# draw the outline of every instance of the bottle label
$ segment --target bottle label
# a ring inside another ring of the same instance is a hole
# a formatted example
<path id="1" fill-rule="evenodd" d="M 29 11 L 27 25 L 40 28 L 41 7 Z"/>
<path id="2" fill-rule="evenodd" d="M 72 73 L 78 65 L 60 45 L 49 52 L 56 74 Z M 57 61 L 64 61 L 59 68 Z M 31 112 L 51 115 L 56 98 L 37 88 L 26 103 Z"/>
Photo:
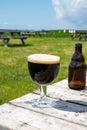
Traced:
<path id="1" fill-rule="evenodd" d="M 74 85 L 85 86 L 86 74 L 86 72 L 84 68 L 80 69 L 82 68 L 77 69 L 73 70 L 73 73 L 70 81 L 70 85 Z"/>
<path id="2" fill-rule="evenodd" d="M 77 85 L 81 86 L 85 86 L 85 83 L 81 81 L 74 81 L 76 80 L 72 81 L 71 80 L 70 85 L 76 85 L 77 87 Z"/>

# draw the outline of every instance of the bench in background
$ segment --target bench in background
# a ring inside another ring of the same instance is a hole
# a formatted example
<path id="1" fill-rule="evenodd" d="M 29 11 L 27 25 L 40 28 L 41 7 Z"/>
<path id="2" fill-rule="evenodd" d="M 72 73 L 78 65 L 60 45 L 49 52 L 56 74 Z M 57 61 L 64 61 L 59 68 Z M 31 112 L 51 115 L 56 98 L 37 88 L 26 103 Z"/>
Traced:
<path id="1" fill-rule="evenodd" d="M 22 30 L 0 30 L 0 38 L 2 41 L 4 45 L 4 46 L 8 46 L 8 43 L 10 39 L 20 39 L 23 45 L 25 45 L 25 44 L 24 40 L 28 38 L 27 36 L 23 36 L 22 34 Z"/>
<path id="2" fill-rule="evenodd" d="M 87 41 L 87 33 L 85 33 L 81 32 L 83 33 L 75 33 L 71 35 L 72 40 L 75 40 L 73 39 L 78 38 L 80 40 L 85 39 L 83 40 Z"/>

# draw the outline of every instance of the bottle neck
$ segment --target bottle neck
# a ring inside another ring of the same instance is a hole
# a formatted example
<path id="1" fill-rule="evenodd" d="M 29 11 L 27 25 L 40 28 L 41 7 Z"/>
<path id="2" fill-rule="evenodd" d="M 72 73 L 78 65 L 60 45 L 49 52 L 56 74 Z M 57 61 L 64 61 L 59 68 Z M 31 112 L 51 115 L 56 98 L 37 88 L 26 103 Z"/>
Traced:
<path id="1" fill-rule="evenodd" d="M 85 62 L 84 56 L 82 52 L 82 45 L 80 44 L 76 44 L 75 47 L 75 51 L 72 57 L 72 60 L 78 62 Z"/>
<path id="2" fill-rule="evenodd" d="M 76 51 L 80 53 L 82 53 L 82 47 L 76 47 L 75 50 Z"/>

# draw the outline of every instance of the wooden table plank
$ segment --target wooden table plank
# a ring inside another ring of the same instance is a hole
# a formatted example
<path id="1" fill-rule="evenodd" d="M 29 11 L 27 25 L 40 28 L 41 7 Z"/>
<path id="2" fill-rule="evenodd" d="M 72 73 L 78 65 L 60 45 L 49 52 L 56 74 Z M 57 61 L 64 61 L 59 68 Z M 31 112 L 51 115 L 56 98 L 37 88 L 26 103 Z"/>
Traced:
<path id="1" fill-rule="evenodd" d="M 51 107 L 47 108 L 40 109 L 42 108 L 32 107 L 31 103 L 28 102 L 30 102 L 34 99 L 39 97 L 38 95 L 32 94 L 33 95 L 29 94 L 27 95 L 26 95 L 22 97 L 12 101 L 10 103 L 16 106 L 22 107 L 26 109 L 34 111 L 42 114 L 47 115 L 51 117 L 52 117 L 65 120 L 70 122 L 80 124 L 78 125 L 86 126 L 87 128 L 87 107 L 85 106 L 80 105 L 64 101 L 57 99 L 52 99 L 51 97 L 50 101 L 51 100 L 56 103 Z"/>
<path id="2" fill-rule="evenodd" d="M 78 103 L 79 104 L 86 105 L 87 107 L 87 87 L 86 85 L 85 89 L 81 90 L 73 90 L 68 87 L 68 82 L 66 78 L 65 80 L 63 80 L 57 83 L 53 84 L 48 87 L 48 96 L 49 96 L 53 98 L 60 99 L 70 102 Z"/>
<path id="3" fill-rule="evenodd" d="M 15 106 L 16 105 L 7 104 L 3 104 L 5 105 L 0 106 L 0 130 L 86 130 L 87 128 L 87 127 L 76 124 L 76 123 L 74 124 L 70 122 L 65 121 L 51 116 L 42 114 L 38 112 L 37 112 L 27 109 Z"/>
<path id="4" fill-rule="evenodd" d="M 48 91 L 47 95 L 50 97 L 49 99 L 54 102 L 53 106 L 45 108 L 38 108 L 34 106 L 32 106 L 31 101 L 34 99 L 39 98 L 38 91 L 34 92 L 37 94 L 31 93 L 26 95 L 11 101 L 7 104 L 1 105 L 0 108 L 0 130 L 46 130 L 70 130 L 86 130 L 87 128 L 87 87 L 83 90 L 80 91 L 76 90 L 69 89 L 67 79 L 66 79 L 59 82 L 48 86 Z"/>

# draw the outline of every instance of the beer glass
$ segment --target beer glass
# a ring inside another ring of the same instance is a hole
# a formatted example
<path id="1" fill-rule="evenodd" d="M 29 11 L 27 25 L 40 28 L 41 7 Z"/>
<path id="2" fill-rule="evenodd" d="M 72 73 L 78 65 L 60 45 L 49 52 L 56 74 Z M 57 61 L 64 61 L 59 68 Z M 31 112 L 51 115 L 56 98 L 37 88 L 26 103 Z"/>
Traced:
<path id="1" fill-rule="evenodd" d="M 28 67 L 29 73 L 31 77 L 34 82 L 39 84 L 40 86 L 40 98 L 38 99 L 33 100 L 32 103 L 33 106 L 42 107 L 46 107 L 50 105 L 51 105 L 51 103 L 50 98 L 49 100 L 46 96 L 47 90 L 47 85 L 51 83 L 57 76 L 59 71 L 60 65 L 60 57 L 58 56 L 46 54 L 32 54 L 28 56 Z"/>

